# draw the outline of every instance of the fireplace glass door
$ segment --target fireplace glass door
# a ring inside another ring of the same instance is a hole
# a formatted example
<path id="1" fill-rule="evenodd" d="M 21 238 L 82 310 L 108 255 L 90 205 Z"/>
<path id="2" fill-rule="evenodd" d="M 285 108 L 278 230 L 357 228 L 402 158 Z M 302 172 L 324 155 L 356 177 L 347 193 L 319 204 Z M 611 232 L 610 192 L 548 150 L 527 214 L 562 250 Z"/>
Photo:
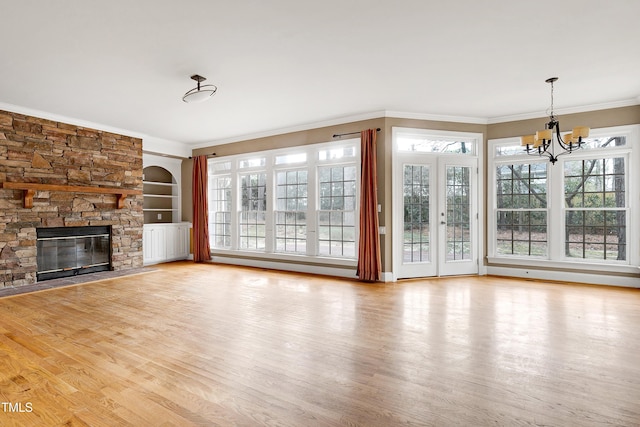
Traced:
<path id="1" fill-rule="evenodd" d="M 110 270 L 111 252 L 110 232 L 109 227 L 68 227 L 52 229 L 38 229 L 37 249 L 38 281 L 92 272 Z"/>

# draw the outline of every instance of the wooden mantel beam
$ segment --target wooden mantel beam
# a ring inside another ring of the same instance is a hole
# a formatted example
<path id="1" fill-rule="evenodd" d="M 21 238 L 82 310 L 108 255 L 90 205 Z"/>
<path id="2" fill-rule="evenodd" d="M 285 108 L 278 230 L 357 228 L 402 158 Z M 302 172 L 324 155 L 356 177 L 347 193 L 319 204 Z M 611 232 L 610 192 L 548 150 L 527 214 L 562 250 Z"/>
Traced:
<path id="1" fill-rule="evenodd" d="M 128 195 L 138 195 L 142 194 L 142 190 L 137 190 L 117 188 L 96 187 L 84 186 L 61 185 L 32 183 L 8 182 L 2 182 L 0 187 L 4 189 L 23 190 L 24 204 L 24 208 L 33 208 L 33 198 L 36 191 L 50 191 L 69 192 L 86 193 L 113 194 L 117 196 L 116 208 L 121 209 L 124 207 L 124 201 Z"/>

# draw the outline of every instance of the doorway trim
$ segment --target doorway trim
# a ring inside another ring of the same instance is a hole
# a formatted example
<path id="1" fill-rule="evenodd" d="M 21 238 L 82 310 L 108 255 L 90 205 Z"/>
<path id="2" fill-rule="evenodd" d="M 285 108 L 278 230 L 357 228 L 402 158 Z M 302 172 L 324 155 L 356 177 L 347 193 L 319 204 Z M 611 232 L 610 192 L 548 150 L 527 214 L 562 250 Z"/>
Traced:
<path id="1" fill-rule="evenodd" d="M 476 230 L 478 265 L 478 275 L 486 275 L 486 268 L 484 264 L 485 254 L 485 221 L 486 203 L 484 194 L 486 179 L 484 167 L 484 156 L 485 142 L 483 133 L 450 131 L 417 128 L 397 127 L 392 127 L 392 169 L 391 173 L 392 209 L 391 221 L 392 261 L 392 280 L 397 282 L 401 259 L 398 255 L 402 253 L 402 248 L 395 234 L 403 231 L 398 229 L 398 219 L 395 215 L 401 215 L 403 211 L 403 193 L 399 190 L 401 183 L 397 182 L 397 169 L 404 167 L 399 155 L 397 139 L 399 135 L 406 133 L 423 135 L 429 137 L 460 138 L 466 140 L 473 140 L 475 144 L 475 157 L 477 161 L 477 176 L 475 189 L 477 196 L 477 225 Z M 428 277 L 439 277 L 439 272 L 437 276 L 425 276 Z"/>

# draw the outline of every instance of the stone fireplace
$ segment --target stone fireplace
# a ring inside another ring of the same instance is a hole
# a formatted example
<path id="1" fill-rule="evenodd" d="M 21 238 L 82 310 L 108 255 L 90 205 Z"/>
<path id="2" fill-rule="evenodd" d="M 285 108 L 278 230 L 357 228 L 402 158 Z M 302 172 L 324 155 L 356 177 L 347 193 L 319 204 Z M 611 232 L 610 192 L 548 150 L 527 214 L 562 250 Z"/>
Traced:
<path id="1" fill-rule="evenodd" d="M 38 265 L 39 260 L 46 264 L 38 247 L 47 238 L 40 235 L 42 230 L 69 228 L 70 233 L 76 233 L 76 227 L 107 227 L 110 236 L 107 243 L 101 238 L 84 240 L 68 239 L 66 258 L 70 257 L 72 240 L 75 246 L 75 257 L 80 256 L 81 266 L 55 268 L 75 274 L 90 272 L 93 267 L 83 270 L 93 264 L 105 264 L 101 262 L 86 263 L 84 245 L 88 251 L 106 245 L 110 246 L 96 260 L 108 253 L 109 257 L 107 268 L 113 270 L 123 270 L 142 267 L 143 198 L 142 193 L 142 143 L 141 139 L 0 110 L 0 287 L 30 285 L 46 278 L 46 266 L 41 269 Z"/>

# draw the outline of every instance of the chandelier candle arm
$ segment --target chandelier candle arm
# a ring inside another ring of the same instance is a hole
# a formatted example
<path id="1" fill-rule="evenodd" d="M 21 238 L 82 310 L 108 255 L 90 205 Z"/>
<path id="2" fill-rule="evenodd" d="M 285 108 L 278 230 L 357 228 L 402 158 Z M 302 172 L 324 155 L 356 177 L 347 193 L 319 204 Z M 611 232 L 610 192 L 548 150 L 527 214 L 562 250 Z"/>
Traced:
<path id="1" fill-rule="evenodd" d="M 560 124 L 554 114 L 554 84 L 559 78 L 553 77 L 544 81 L 551 84 L 551 105 L 549 110 L 549 120 L 545 125 L 545 129 L 538 131 L 533 135 L 521 136 L 521 145 L 524 147 L 527 154 L 541 157 L 544 156 L 548 157 L 552 164 L 556 163 L 560 155 L 570 153 L 577 149 L 582 149 L 583 139 L 589 136 L 589 127 L 582 126 L 573 128 L 572 133 L 567 133 L 562 137 L 560 131 Z M 556 155 L 555 152 L 554 135 L 558 145 L 563 151 Z"/>

